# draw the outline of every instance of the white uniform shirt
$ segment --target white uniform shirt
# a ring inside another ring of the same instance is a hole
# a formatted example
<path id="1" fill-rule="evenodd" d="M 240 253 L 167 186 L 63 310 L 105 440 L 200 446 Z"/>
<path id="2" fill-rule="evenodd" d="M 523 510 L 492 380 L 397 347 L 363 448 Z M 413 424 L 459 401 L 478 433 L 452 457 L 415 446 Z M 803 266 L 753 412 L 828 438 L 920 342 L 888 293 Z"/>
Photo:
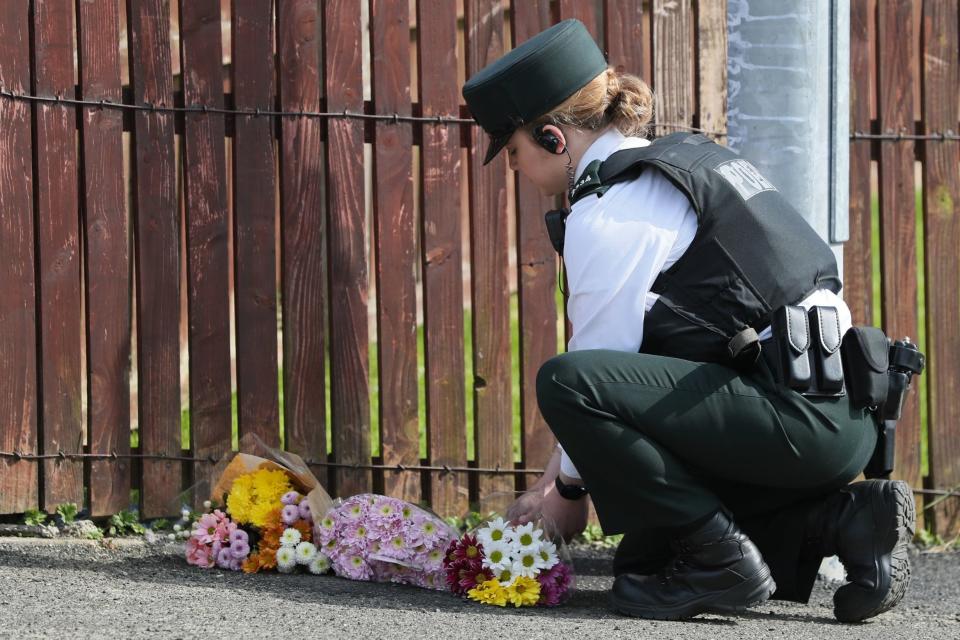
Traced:
<path id="1" fill-rule="evenodd" d="M 569 292 L 567 309 L 573 331 L 567 350 L 602 349 L 637 352 L 642 342 L 644 317 L 659 297 L 649 290 L 659 274 L 678 260 L 692 243 L 698 227 L 696 214 L 688 199 L 657 170 L 646 170 L 635 180 L 613 184 L 602 197 L 592 195 L 575 202 L 567 219 L 564 243 L 564 256 Z M 595 140 L 578 163 L 576 175 L 580 176 L 589 163 L 597 159 L 604 160 L 616 151 L 649 145 L 648 139 L 625 136 L 613 127 Z M 842 333 L 850 327 L 850 313 L 842 299 L 831 291 L 821 288 L 800 304 L 808 308 L 814 305 L 836 306 L 839 312 Z M 561 472 L 573 478 L 580 477 L 566 453 L 561 451 Z M 759 335 L 763 340 L 771 335 L 768 327 Z"/>

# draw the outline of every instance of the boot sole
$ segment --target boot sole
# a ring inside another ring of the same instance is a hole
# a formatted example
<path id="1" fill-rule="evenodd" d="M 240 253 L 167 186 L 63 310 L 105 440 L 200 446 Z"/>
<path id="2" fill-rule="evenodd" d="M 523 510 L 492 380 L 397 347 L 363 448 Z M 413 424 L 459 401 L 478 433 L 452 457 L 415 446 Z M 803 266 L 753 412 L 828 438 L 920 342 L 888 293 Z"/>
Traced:
<path id="1" fill-rule="evenodd" d="M 725 614 L 742 612 L 750 607 L 766 602 L 775 590 L 776 586 L 768 567 L 764 566 L 762 571 L 725 591 L 707 594 L 678 606 L 667 608 L 659 607 L 655 608 L 639 606 L 634 603 L 621 600 L 614 595 L 611 596 L 612 604 L 617 611 L 630 616 L 648 619 L 665 620 L 676 620 L 690 618 L 703 613 L 720 613 Z"/>
<path id="2" fill-rule="evenodd" d="M 845 606 L 836 598 L 847 588 L 857 589 L 856 585 L 846 585 L 838 590 L 834 597 L 834 612 L 837 619 L 842 622 L 859 622 L 888 611 L 901 601 L 905 594 L 911 578 L 911 567 L 907 548 L 915 533 L 915 504 L 909 485 L 901 480 L 892 482 L 878 483 L 879 490 L 888 494 L 880 499 L 880 504 L 893 509 L 876 509 L 876 501 L 872 507 L 875 530 L 880 531 L 886 530 L 887 536 L 878 552 L 890 555 L 890 580 L 889 587 L 876 605 L 865 610 Z M 896 525 L 893 530 L 888 528 L 891 519 L 895 519 Z"/>

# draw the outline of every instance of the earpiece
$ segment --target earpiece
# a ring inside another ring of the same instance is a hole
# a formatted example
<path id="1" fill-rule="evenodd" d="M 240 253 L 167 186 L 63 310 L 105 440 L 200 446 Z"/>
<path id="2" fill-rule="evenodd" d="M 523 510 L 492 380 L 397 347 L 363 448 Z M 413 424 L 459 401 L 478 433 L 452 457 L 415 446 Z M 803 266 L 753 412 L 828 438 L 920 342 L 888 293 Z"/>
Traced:
<path id="1" fill-rule="evenodd" d="M 554 131 L 558 131 L 555 125 L 540 124 L 533 131 L 533 138 L 539 145 L 548 151 L 553 154 L 560 154 L 564 152 L 564 144 Z"/>

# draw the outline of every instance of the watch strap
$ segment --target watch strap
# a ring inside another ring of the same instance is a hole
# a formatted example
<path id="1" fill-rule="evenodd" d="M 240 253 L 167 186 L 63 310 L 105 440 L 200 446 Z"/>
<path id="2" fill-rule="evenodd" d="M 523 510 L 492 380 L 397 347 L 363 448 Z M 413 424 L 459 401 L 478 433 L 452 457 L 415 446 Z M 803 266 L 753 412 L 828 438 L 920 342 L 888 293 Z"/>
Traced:
<path id="1" fill-rule="evenodd" d="M 581 485 L 567 484 L 563 483 L 558 475 L 555 479 L 555 485 L 557 490 L 561 497 L 570 500 L 578 500 L 588 493 L 587 487 Z"/>

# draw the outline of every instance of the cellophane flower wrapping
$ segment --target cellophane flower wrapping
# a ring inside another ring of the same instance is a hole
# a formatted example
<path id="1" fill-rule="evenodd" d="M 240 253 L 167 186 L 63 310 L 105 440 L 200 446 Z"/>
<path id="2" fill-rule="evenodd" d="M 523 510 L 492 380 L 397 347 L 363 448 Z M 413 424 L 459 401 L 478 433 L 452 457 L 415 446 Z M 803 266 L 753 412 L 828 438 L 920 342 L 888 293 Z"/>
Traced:
<path id="1" fill-rule="evenodd" d="M 502 606 L 558 606 L 569 598 L 575 586 L 575 576 L 569 551 L 560 539 L 553 540 L 545 532 L 556 530 L 542 520 L 516 526 L 499 516 L 493 516 L 455 540 L 448 548 L 444 560 L 445 577 L 448 588 L 455 594 L 481 603 Z"/>
<path id="2" fill-rule="evenodd" d="M 426 588 L 446 590 L 444 555 L 452 541 L 456 540 L 458 532 L 434 513 L 407 502 L 379 494 L 363 493 L 336 502 L 322 517 L 315 520 L 314 536 L 319 552 L 329 558 L 334 573 L 348 579 L 410 584 Z"/>

